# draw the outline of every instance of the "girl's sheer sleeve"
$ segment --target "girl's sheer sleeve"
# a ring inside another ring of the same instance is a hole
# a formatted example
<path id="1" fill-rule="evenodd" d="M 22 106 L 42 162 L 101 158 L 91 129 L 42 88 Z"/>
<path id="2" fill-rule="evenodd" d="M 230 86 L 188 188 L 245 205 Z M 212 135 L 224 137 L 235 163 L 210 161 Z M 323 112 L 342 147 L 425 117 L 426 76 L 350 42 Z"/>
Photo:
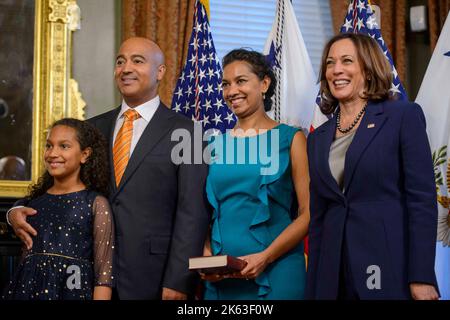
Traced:
<path id="1" fill-rule="evenodd" d="M 114 239 L 114 226 L 111 208 L 106 198 L 102 196 L 97 196 L 94 202 L 93 210 L 94 212 L 94 231 L 93 229 L 94 243 L 93 249 L 94 255 L 94 263 L 95 285 L 98 286 L 108 286 L 112 287 L 113 283 L 113 261 Z"/>

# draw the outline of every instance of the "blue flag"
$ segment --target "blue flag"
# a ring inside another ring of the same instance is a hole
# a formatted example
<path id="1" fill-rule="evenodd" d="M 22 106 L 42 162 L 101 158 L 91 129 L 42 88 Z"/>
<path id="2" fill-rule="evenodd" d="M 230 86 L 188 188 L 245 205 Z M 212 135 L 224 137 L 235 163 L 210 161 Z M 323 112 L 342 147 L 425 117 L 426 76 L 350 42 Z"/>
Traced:
<path id="1" fill-rule="evenodd" d="M 205 8 L 201 2 L 197 0 L 195 5 L 193 29 L 189 43 L 188 55 L 181 75 L 177 83 L 173 96 L 171 108 L 175 111 L 185 115 L 195 121 L 201 122 L 203 126 L 204 130 L 213 129 L 218 129 L 223 133 L 228 129 L 233 128 L 236 122 L 236 117 L 227 106 L 223 97 L 221 84 L 222 78 L 222 70 L 217 56 L 212 37 L 207 14 Z"/>

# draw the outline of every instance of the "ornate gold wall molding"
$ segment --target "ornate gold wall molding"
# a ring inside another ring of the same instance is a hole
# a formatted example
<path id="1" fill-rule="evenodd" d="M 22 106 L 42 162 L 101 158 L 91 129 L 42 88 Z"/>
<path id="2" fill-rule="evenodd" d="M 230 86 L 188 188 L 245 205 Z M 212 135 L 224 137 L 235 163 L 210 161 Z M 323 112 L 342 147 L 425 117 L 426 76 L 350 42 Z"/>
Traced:
<path id="1" fill-rule="evenodd" d="M 30 184 L 36 182 L 44 169 L 42 155 L 48 127 L 56 120 L 65 117 L 83 118 L 85 104 L 78 89 L 78 85 L 75 80 L 71 79 L 71 41 L 72 31 L 76 30 L 79 22 L 79 9 L 75 0 L 35 0 L 34 70 L 33 81 L 33 121 L 32 128 L 20 128 L 26 130 L 32 130 L 32 146 L 31 181 L 20 181 L 0 180 L 0 197 L 21 197 L 25 195 Z"/>
<path id="2" fill-rule="evenodd" d="M 79 119 L 84 119 L 85 117 L 84 109 L 86 105 L 79 90 L 79 86 L 76 80 L 72 79 L 69 79 L 69 94 L 68 113 L 71 117 Z"/>

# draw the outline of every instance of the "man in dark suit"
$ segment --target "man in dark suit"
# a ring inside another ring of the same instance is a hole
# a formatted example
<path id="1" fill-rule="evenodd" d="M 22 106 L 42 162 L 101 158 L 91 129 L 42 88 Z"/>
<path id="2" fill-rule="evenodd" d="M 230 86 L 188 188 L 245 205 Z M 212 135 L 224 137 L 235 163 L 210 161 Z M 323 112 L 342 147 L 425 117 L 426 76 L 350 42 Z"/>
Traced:
<path id="1" fill-rule="evenodd" d="M 117 108 L 88 120 L 100 130 L 109 140 L 111 171 L 112 171 L 110 200 L 115 219 L 116 237 L 114 264 L 116 283 L 116 293 L 119 299 L 186 299 L 194 293 L 197 278 L 196 274 L 188 270 L 188 257 L 202 255 L 203 246 L 209 222 L 209 214 L 204 189 L 207 172 L 207 164 L 179 163 L 172 158 L 172 151 L 177 142 L 170 138 L 175 129 L 189 131 L 193 137 L 194 124 L 188 119 L 168 109 L 160 100 L 158 94 L 158 85 L 165 73 L 164 57 L 159 47 L 153 42 L 144 38 L 130 38 L 123 43 L 117 56 L 114 75 L 118 88 L 123 98 L 122 104 Z M 26 215 L 23 207 L 21 213 L 11 213 L 9 217 L 14 228 L 26 240 L 21 228 L 25 230 L 24 223 Z"/>

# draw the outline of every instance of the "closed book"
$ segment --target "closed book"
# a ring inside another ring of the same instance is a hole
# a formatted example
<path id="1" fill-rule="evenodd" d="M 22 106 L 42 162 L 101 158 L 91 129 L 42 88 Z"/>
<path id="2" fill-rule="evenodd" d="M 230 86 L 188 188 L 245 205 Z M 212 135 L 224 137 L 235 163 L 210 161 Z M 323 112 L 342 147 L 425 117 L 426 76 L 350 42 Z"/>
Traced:
<path id="1" fill-rule="evenodd" d="M 189 270 L 195 270 L 202 273 L 209 274 L 225 274 L 230 273 L 237 272 L 241 270 L 246 266 L 247 262 L 244 260 L 228 255 L 218 255 L 214 256 L 210 256 L 194 257 L 189 259 Z"/>

